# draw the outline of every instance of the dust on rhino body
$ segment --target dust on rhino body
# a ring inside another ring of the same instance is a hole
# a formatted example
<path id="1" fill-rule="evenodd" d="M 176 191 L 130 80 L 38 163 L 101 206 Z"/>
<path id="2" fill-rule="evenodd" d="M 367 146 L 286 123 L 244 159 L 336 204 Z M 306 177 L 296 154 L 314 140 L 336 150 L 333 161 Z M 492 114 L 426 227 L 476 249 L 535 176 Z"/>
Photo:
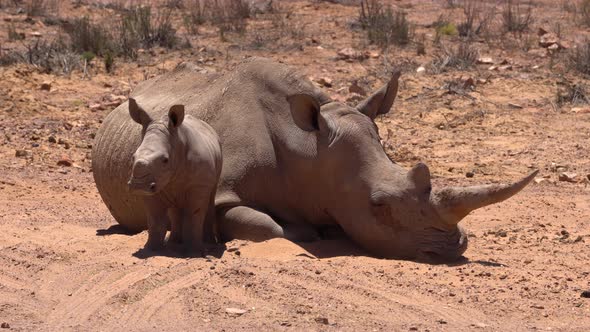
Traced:
<path id="1" fill-rule="evenodd" d="M 169 73 L 141 84 L 132 94 L 148 112 L 162 112 L 174 104 L 184 104 L 186 112 L 210 124 L 219 135 L 223 152 L 223 165 L 215 203 L 221 236 L 225 239 L 236 238 L 263 240 L 274 237 L 285 237 L 296 240 L 317 238 L 316 227 L 320 225 L 339 225 L 353 241 L 378 256 L 409 259 L 457 259 L 467 248 L 467 238 L 457 223 L 474 209 L 501 201 L 515 194 L 531 181 L 533 174 L 513 184 L 432 189 L 428 167 L 420 163 L 408 170 L 392 162 L 384 152 L 374 120 L 377 115 L 388 113 L 397 94 L 399 73 L 394 73 L 386 85 L 355 107 L 333 101 L 293 68 L 266 59 L 252 58 L 239 65 L 232 71 L 217 77 L 200 74 L 198 69 L 185 63 Z M 108 115 L 97 134 L 93 150 L 93 171 L 99 192 L 115 218 L 121 225 L 134 230 L 146 229 L 145 216 L 137 199 L 127 192 L 126 185 L 131 167 L 132 154 L 140 143 L 141 131 L 128 116 L 126 102 Z"/>

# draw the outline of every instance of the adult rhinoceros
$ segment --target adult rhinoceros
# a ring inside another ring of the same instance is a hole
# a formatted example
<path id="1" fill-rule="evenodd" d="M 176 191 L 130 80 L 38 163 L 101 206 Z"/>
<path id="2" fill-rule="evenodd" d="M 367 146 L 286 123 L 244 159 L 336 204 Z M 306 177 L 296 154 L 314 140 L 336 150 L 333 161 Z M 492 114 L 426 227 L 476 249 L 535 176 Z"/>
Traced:
<path id="1" fill-rule="evenodd" d="M 432 189 L 429 169 L 421 162 L 408 171 L 392 162 L 384 152 L 374 120 L 377 115 L 388 113 L 397 94 L 399 73 L 394 73 L 388 84 L 354 108 L 331 99 L 295 70 L 285 65 L 265 59 L 252 58 L 239 65 L 232 71 L 217 77 L 205 76 L 189 64 L 180 65 L 174 71 L 141 84 L 132 94 L 142 108 L 155 116 L 162 116 L 172 105 L 183 104 L 187 113 L 208 122 L 217 132 L 221 141 L 224 162 L 215 202 L 221 238 L 238 238 L 258 241 L 276 237 L 303 240 L 314 236 L 316 227 L 323 225 L 339 225 L 352 240 L 377 256 L 420 260 L 436 258 L 450 260 L 460 257 L 467 248 L 467 237 L 457 223 L 472 210 L 507 199 L 527 185 L 535 174 L 530 175 L 514 184 Z M 141 142 L 141 127 L 129 117 L 128 104 L 124 103 L 107 116 L 97 134 L 93 150 L 93 171 L 98 190 L 117 222 L 132 230 L 146 229 L 146 218 L 139 198 L 128 193 L 126 185 L 131 169 L 132 155 Z"/>

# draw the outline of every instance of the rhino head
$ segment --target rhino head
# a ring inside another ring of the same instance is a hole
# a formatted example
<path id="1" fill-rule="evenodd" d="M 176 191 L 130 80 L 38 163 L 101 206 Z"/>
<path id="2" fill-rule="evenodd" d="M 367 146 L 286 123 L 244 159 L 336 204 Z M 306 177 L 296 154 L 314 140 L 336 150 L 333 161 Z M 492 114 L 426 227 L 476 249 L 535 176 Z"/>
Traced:
<path id="1" fill-rule="evenodd" d="M 423 261 L 451 261 L 459 259 L 467 248 L 467 235 L 458 223 L 474 209 L 505 200 L 523 189 L 535 176 L 536 172 L 515 183 L 507 185 L 489 185 L 465 187 L 432 188 L 430 171 L 425 164 L 420 163 L 407 170 L 391 161 L 383 149 L 374 120 L 377 115 L 388 113 L 396 96 L 398 88 L 399 72 L 395 72 L 388 84 L 353 108 L 342 103 L 333 101 L 320 105 L 316 97 L 305 94 L 298 94 L 288 97 L 293 120 L 299 128 L 316 134 L 317 140 L 318 177 L 321 182 L 317 197 L 325 213 L 335 220 L 354 241 L 374 254 L 382 257 L 408 259 Z"/>
<path id="2" fill-rule="evenodd" d="M 178 162 L 175 157 L 174 150 L 178 127 L 182 124 L 184 117 L 184 105 L 175 105 L 170 108 L 167 116 L 165 116 L 158 120 L 153 120 L 146 111 L 141 108 L 133 98 L 129 98 L 129 113 L 132 119 L 143 126 L 142 141 L 140 145 L 133 155 L 133 160 L 131 176 L 128 182 L 128 187 L 130 191 L 136 194 L 147 195 L 153 195 L 157 193 L 169 183 L 174 173 L 175 166 Z"/>

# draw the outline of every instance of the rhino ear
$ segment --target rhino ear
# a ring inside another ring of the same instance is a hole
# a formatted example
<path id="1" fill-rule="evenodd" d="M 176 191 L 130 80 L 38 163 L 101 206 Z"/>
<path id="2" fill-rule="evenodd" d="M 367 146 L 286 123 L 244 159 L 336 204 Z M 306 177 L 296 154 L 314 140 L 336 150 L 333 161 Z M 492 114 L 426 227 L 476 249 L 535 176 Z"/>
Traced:
<path id="1" fill-rule="evenodd" d="M 378 91 L 364 100 L 357 106 L 357 110 L 374 120 L 377 115 L 389 113 L 397 94 L 399 82 L 399 78 L 401 74 L 399 70 L 395 70 L 392 74 L 390 81 Z"/>
<path id="2" fill-rule="evenodd" d="M 316 98 L 307 94 L 296 94 L 286 97 L 289 103 L 292 116 L 296 125 L 303 130 L 308 131 L 318 131 L 320 128 L 319 121 L 320 123 L 320 105 Z"/>
<path id="3" fill-rule="evenodd" d="M 416 189 L 420 192 L 426 193 L 431 191 L 431 175 L 428 167 L 423 163 L 418 163 L 409 171 L 407 175 L 409 179 L 414 185 Z"/>
<path id="4" fill-rule="evenodd" d="M 185 112 L 185 108 L 184 105 L 174 105 L 170 108 L 168 116 L 170 123 L 175 128 L 181 125 L 184 119 Z"/>
<path id="5" fill-rule="evenodd" d="M 145 110 L 139 106 L 134 98 L 129 98 L 128 106 L 129 108 L 129 113 L 132 119 L 137 123 L 146 126 L 150 121 L 151 123 L 151 119 Z"/>

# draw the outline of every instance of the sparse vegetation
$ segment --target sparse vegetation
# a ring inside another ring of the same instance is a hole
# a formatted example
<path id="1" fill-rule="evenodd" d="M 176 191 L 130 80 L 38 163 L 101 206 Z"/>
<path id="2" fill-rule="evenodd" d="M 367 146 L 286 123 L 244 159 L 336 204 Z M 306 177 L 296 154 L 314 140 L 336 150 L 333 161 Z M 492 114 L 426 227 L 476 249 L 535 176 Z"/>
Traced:
<path id="1" fill-rule="evenodd" d="M 225 32 L 236 32 L 241 34 L 246 31 L 246 19 L 250 17 L 250 9 L 248 3 L 244 0 L 212 0 L 210 8 L 210 20 L 213 25 L 217 26 L 221 40 L 225 40 Z"/>
<path id="2" fill-rule="evenodd" d="M 487 7 L 485 4 L 478 0 L 465 0 L 463 7 L 465 18 L 463 22 L 458 25 L 458 31 L 460 36 L 467 37 L 477 36 L 485 32 L 489 27 L 496 14 L 494 5 Z"/>
<path id="3" fill-rule="evenodd" d="M 114 57 L 111 51 L 107 51 L 104 55 L 104 58 L 103 58 L 105 70 L 108 73 L 112 73 L 114 66 Z"/>
<path id="4" fill-rule="evenodd" d="M 103 25 L 92 23 L 88 17 L 85 17 L 72 21 L 72 27 L 67 30 L 71 40 L 72 49 L 77 52 L 92 52 L 98 55 L 103 55 L 108 51 L 112 50 L 114 46 L 112 42 L 113 39 L 108 30 Z"/>
<path id="5" fill-rule="evenodd" d="M 590 0 L 581 0 L 581 1 L 578 6 L 577 11 L 575 5 L 573 5 L 574 7 L 574 11 L 579 14 L 582 25 L 583 24 L 587 26 L 590 26 Z"/>
<path id="6" fill-rule="evenodd" d="M 0 65 L 5 66 L 20 62 L 27 63 L 36 67 L 45 73 L 60 73 L 68 75 L 74 69 L 79 68 L 80 64 L 80 57 L 76 53 L 72 52 L 70 47 L 64 43 L 62 39 L 59 38 L 50 42 L 38 39 L 31 43 L 25 45 L 26 51 L 16 51 L 4 52 L 0 57 Z"/>
<path id="7" fill-rule="evenodd" d="M 367 32 L 367 36 L 370 42 L 384 48 L 388 47 L 392 44 L 401 45 L 406 45 L 411 41 L 412 35 L 412 30 L 409 22 L 404 12 L 395 10 L 390 6 L 384 6 L 377 0 L 362 0 L 360 6 L 360 15 L 359 20 L 363 29 Z"/>
<path id="8" fill-rule="evenodd" d="M 449 36 L 454 36 L 458 34 L 457 27 L 452 23 L 447 23 L 438 27 L 437 28 L 437 34 Z"/>
<path id="9" fill-rule="evenodd" d="M 11 41 L 16 41 L 25 39 L 25 37 L 24 33 L 18 33 L 14 24 L 8 24 L 8 28 L 7 26 L 8 32 L 8 40 Z"/>
<path id="10" fill-rule="evenodd" d="M 528 31 L 530 26 L 534 22 L 532 2 L 525 3 L 518 0 L 505 0 L 502 15 L 502 23 L 505 31 L 517 34 L 521 34 L 524 32 Z"/>
<path id="11" fill-rule="evenodd" d="M 568 60 L 569 67 L 583 74 L 590 75 L 590 40 L 587 40 L 580 44 L 576 47 L 571 49 L 569 53 Z"/>
<path id="12" fill-rule="evenodd" d="M 456 48 L 448 48 L 443 44 L 441 44 L 441 48 L 442 54 L 436 56 L 432 63 L 432 72 L 439 73 L 446 71 L 450 68 L 465 70 L 475 65 L 479 55 L 478 51 L 468 42 L 461 42 Z"/>
<path id="13" fill-rule="evenodd" d="M 556 101 L 557 105 L 562 106 L 566 104 L 575 105 L 586 104 L 590 104 L 588 89 L 584 84 L 579 83 L 577 84 L 564 80 L 559 82 L 558 83 L 558 88 L 556 97 Z"/>
<path id="14" fill-rule="evenodd" d="M 192 0 L 185 4 L 185 10 L 183 16 L 183 22 L 186 29 L 188 33 L 194 34 L 198 34 L 198 27 L 206 22 L 206 3 L 200 0 Z"/>

